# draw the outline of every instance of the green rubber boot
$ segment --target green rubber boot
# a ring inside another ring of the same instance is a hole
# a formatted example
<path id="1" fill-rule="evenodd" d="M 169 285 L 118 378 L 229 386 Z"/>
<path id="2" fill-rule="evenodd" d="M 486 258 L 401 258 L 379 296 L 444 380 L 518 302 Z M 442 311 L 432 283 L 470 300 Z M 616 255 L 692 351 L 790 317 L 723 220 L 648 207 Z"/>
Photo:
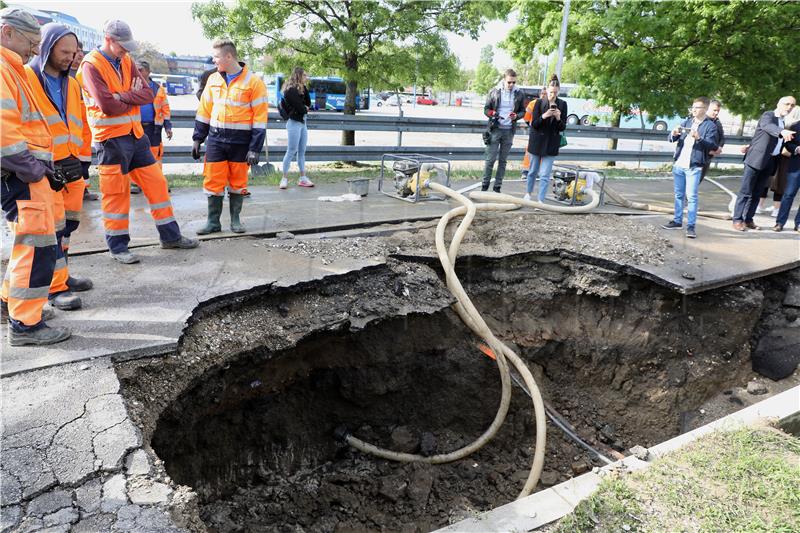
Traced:
<path id="1" fill-rule="evenodd" d="M 204 235 L 219 232 L 222 230 L 220 220 L 224 197 L 222 196 L 208 196 L 208 213 L 206 226 L 197 231 L 197 235 Z"/>
<path id="2" fill-rule="evenodd" d="M 235 233 L 243 233 L 247 230 L 240 220 L 240 215 L 243 205 L 244 195 L 229 193 L 230 212 L 231 224 L 231 231 Z"/>

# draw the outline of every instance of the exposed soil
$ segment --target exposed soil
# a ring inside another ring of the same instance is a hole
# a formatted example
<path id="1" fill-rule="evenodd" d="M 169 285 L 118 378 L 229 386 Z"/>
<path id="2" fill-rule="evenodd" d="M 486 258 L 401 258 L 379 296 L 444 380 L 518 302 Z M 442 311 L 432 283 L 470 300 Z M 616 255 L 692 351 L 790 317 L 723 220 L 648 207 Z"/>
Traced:
<path id="1" fill-rule="evenodd" d="M 535 436 L 529 400 L 516 388 L 508 419 L 494 441 L 468 459 L 447 465 L 396 464 L 367 457 L 335 441 L 334 428 L 343 425 L 365 440 L 403 451 L 444 452 L 472 441 L 488 426 L 498 405 L 499 381 L 495 365 L 476 348 L 476 340 L 449 309 L 452 300 L 431 257 L 430 235 L 406 233 L 353 245 L 346 240 L 269 242 L 274 245 L 335 260 L 350 253 L 391 254 L 398 258 L 358 272 L 291 287 L 271 287 L 207 304 L 192 317 L 177 353 L 164 359 L 129 361 L 117 367 L 134 418 L 175 482 L 191 486 L 201 496 L 201 517 L 212 531 L 428 531 L 515 499 L 525 481 Z M 766 330 L 792 323 L 779 303 L 791 284 L 800 284 L 800 273 L 790 273 L 685 298 L 652 283 L 611 269 L 614 261 L 643 249 L 639 262 L 657 263 L 673 251 L 657 235 L 637 224 L 622 233 L 595 231 L 603 216 L 592 217 L 583 244 L 562 235 L 575 220 L 557 216 L 537 227 L 523 225 L 531 220 L 512 213 L 498 226 L 479 219 L 463 248 L 468 257 L 458 263 L 459 277 L 494 331 L 527 359 L 548 401 L 590 442 L 606 450 L 652 445 L 681 432 L 686 416 L 721 391 L 745 384 L 750 377 L 751 346 Z M 596 463 L 550 425 L 543 483 L 548 486 L 588 470 Z M 598 260 L 592 266 L 576 258 L 585 254 Z M 498 243 L 489 251 L 484 242 Z"/>

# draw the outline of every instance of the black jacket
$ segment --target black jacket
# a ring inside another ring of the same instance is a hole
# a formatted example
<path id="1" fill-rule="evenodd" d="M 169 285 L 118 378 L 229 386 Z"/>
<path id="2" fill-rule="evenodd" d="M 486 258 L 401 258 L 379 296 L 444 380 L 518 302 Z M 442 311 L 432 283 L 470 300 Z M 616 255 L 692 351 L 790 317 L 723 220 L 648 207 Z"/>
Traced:
<path id="1" fill-rule="evenodd" d="M 561 113 L 561 119 L 557 121 L 554 117 L 548 117 L 543 119 L 542 116 L 549 108 L 550 101 L 546 98 L 541 98 L 537 100 L 533 110 L 527 150 L 530 154 L 540 156 L 554 156 L 558 155 L 560 146 L 560 133 L 566 129 L 568 111 L 566 102 L 558 97 L 556 100 L 556 104 Z"/>
<path id="2" fill-rule="evenodd" d="M 309 92 L 307 88 L 305 92 L 301 94 L 299 90 L 294 87 L 290 87 L 283 94 L 284 105 L 290 119 L 300 122 L 303 122 L 308 111 L 307 106 L 311 105 Z"/>
<path id="3" fill-rule="evenodd" d="M 780 133 L 782 128 L 778 125 L 778 120 L 773 111 L 768 111 L 763 114 L 760 119 L 753 137 L 744 159 L 745 164 L 757 170 L 762 170 L 772 163 L 772 153 L 779 141 Z"/>
<path id="4" fill-rule="evenodd" d="M 497 111 L 499 106 L 500 94 L 500 89 L 496 87 L 489 92 L 484 108 L 484 114 L 488 117 L 490 117 L 489 111 Z M 516 121 L 522 119 L 524 114 L 524 95 L 522 91 L 518 89 L 515 89 L 514 94 L 514 100 L 513 111 L 517 114 L 516 118 L 512 121 L 512 125 L 516 125 Z"/>
<path id="5" fill-rule="evenodd" d="M 800 155 L 795 152 L 800 146 L 800 121 L 787 128 L 795 132 L 795 136 L 793 140 L 785 143 L 784 148 L 792 153 L 788 165 L 788 172 L 795 172 L 800 170 Z"/>

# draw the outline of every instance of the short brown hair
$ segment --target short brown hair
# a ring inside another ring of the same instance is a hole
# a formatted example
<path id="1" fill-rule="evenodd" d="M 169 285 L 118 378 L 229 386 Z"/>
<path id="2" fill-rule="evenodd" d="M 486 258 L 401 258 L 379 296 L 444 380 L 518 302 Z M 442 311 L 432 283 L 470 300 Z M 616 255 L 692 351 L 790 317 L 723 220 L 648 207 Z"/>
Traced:
<path id="1" fill-rule="evenodd" d="M 517 75 L 516 71 L 510 68 L 504 72 L 504 78 L 507 77 L 517 77 Z"/>
<path id="2" fill-rule="evenodd" d="M 235 45 L 232 40 L 228 39 L 216 39 L 212 44 L 212 48 L 220 50 L 223 54 L 231 54 L 234 58 L 238 58 L 237 50 Z"/>
<path id="3" fill-rule="evenodd" d="M 710 101 L 708 97 L 702 96 L 694 99 L 693 103 L 699 102 L 703 104 L 706 108 L 708 108 Z"/>

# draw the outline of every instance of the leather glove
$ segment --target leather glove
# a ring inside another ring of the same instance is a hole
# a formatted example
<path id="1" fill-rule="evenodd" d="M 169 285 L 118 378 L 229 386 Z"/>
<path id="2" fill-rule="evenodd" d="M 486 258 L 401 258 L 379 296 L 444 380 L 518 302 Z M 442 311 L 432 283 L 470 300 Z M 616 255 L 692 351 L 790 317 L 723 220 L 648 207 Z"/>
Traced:
<path id="1" fill-rule="evenodd" d="M 81 163 L 82 171 L 82 175 L 85 180 L 89 180 L 90 178 L 89 170 L 91 165 L 91 162 L 82 161 Z"/>
<path id="2" fill-rule="evenodd" d="M 247 154 L 247 164 L 251 166 L 257 165 L 259 161 L 259 152 L 249 151 Z"/>
<path id="3" fill-rule="evenodd" d="M 67 183 L 75 181 L 83 177 L 81 161 L 73 156 L 71 156 L 55 162 L 54 165 L 56 169 L 61 171 L 63 177 Z"/>
<path id="4" fill-rule="evenodd" d="M 200 160 L 201 158 L 200 150 L 201 142 L 199 141 L 195 141 L 193 142 L 192 151 L 192 158 L 195 160 Z"/>

